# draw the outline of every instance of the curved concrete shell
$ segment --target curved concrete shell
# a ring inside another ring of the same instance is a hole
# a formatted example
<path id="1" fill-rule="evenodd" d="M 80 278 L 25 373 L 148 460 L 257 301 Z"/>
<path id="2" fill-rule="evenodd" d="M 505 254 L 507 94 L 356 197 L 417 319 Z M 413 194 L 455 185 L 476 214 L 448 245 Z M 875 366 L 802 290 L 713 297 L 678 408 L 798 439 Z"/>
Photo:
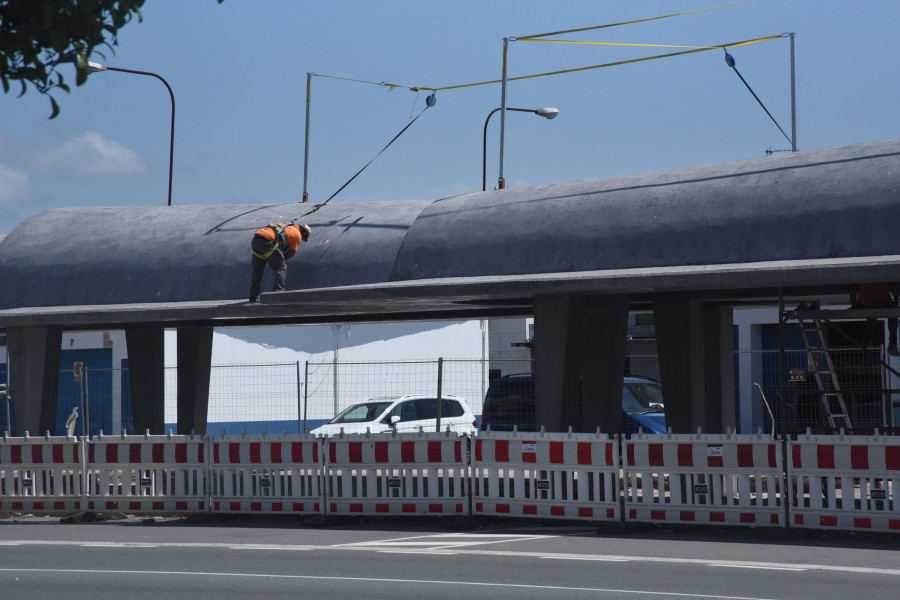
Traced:
<path id="1" fill-rule="evenodd" d="M 900 255 L 896 225 L 900 220 L 900 139 L 865 144 L 676 170 L 462 195 L 434 201 L 330 203 L 303 220 L 313 227 L 313 237 L 289 263 L 288 290 L 297 290 L 439 278 L 500 276 L 657 267 Z M 255 230 L 271 221 L 290 220 L 313 207 L 301 204 L 258 206 L 209 206 L 66 208 L 47 211 L 26 221 L 1 242 L 0 254 L 0 308 L 196 301 L 246 298 L 249 282 L 249 241 Z"/>

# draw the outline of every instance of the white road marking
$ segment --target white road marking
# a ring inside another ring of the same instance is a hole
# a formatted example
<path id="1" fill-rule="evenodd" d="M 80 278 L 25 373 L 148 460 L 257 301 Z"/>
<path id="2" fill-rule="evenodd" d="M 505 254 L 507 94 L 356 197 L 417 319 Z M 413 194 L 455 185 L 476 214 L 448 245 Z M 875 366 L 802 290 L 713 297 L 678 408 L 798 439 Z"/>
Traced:
<path id="1" fill-rule="evenodd" d="M 900 577 L 900 568 L 859 567 L 835 564 L 824 564 L 782 563 L 758 561 L 720 560 L 708 558 L 660 557 L 618 555 L 532 552 L 507 550 L 502 551 L 467 548 L 452 549 L 441 546 L 431 546 L 430 550 L 445 549 L 447 554 L 463 554 L 475 556 L 492 556 L 502 558 L 514 557 L 595 561 L 627 561 L 647 563 L 697 564 L 709 566 L 729 566 L 741 568 L 797 569 L 883 575 Z M 399 546 L 390 544 L 391 539 L 373 542 L 365 542 L 365 546 L 353 544 L 341 545 L 269 545 L 222 543 L 178 543 L 158 542 L 154 544 L 110 542 L 106 547 L 125 548 L 214 548 L 234 550 L 286 550 L 327 551 L 331 550 L 366 551 L 397 551 Z M 0 547 L 34 545 L 57 546 L 83 546 L 89 543 L 95 547 L 104 547 L 101 543 L 86 541 L 6 540 L 0 542 Z M 500 543 L 500 539 L 489 543 Z M 402 539 L 415 539 L 421 536 Z"/>
<path id="2" fill-rule="evenodd" d="M 604 562 L 630 562 L 630 559 L 616 558 L 609 558 L 603 557 L 591 558 L 577 557 L 555 556 L 540 556 L 544 559 L 557 560 L 582 560 Z"/>
<path id="3" fill-rule="evenodd" d="M 365 582 L 367 584 L 380 583 L 392 583 L 426 585 L 523 589 L 541 591 L 566 591 L 625 594 L 637 596 L 691 598 L 717 600 L 775 600 L 761 597 L 733 596 L 689 593 L 585 587 L 518 584 L 506 583 L 411 579 L 328 576 L 213 572 L 133 570 L 71 569 L 18 569 L 0 568 L 0 573 L 5 572 L 20 574 L 28 572 L 35 573 L 76 573 L 100 575 L 146 575 L 175 576 L 261 578 L 273 579 Z"/>
<path id="4" fill-rule="evenodd" d="M 90 548 L 155 548 L 160 547 L 156 544 L 146 543 L 124 543 L 102 542 L 89 542 L 80 544 L 81 547 Z"/>
<path id="5" fill-rule="evenodd" d="M 746 565 L 748 564 L 731 564 L 711 563 L 707 566 L 716 567 L 732 568 L 755 569 L 789 571 L 806 571 L 810 569 L 799 567 L 777 566 Z"/>
<path id="6" fill-rule="evenodd" d="M 457 552 L 443 551 L 437 551 L 425 550 L 421 551 L 411 550 L 378 550 L 379 553 L 394 554 L 404 554 L 427 555 L 449 555 L 453 556 L 458 554 Z"/>
<path id="7" fill-rule="evenodd" d="M 384 540 L 377 540 L 337 545 L 333 547 L 346 548 L 375 547 L 383 548 L 396 546 L 407 547 L 421 547 L 436 550 L 459 548 L 466 546 L 480 545 L 546 539 L 558 536 L 506 534 L 481 534 L 448 533 L 423 536 L 417 536 Z"/>

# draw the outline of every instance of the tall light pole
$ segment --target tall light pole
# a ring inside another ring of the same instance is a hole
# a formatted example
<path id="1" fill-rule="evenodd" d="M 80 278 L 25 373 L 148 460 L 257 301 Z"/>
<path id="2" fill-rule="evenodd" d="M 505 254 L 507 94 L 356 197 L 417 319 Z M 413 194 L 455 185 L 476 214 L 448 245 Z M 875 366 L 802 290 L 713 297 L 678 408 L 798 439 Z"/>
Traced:
<path id="1" fill-rule="evenodd" d="M 506 107 L 505 110 L 512 111 L 529 112 L 543 117 L 549 120 L 554 119 L 559 113 L 558 109 L 549 107 L 537 109 L 529 109 Z M 485 121 L 483 139 L 483 191 L 486 191 L 486 143 L 488 123 L 493 114 L 504 109 L 499 107 L 492 110 L 488 115 Z M 501 190 L 505 187 L 503 179 L 501 176 L 499 186 Z"/>
<path id="2" fill-rule="evenodd" d="M 160 80 L 166 87 L 169 93 L 171 100 L 171 118 L 170 139 L 169 162 L 168 195 L 168 206 L 172 206 L 172 186 L 173 166 L 174 144 L 175 118 L 175 100 L 173 91 L 169 84 L 164 78 L 157 74 L 150 72 L 111 67 L 95 62 L 88 62 L 86 69 L 88 73 L 92 73 L 104 71 L 114 71 L 151 76 Z"/>
<path id="3" fill-rule="evenodd" d="M 310 125 L 310 111 L 311 89 L 311 78 L 315 73 L 307 72 L 307 79 L 306 105 L 305 128 L 304 159 L 303 181 L 302 202 L 308 202 L 307 180 L 308 172 L 309 143 Z"/>

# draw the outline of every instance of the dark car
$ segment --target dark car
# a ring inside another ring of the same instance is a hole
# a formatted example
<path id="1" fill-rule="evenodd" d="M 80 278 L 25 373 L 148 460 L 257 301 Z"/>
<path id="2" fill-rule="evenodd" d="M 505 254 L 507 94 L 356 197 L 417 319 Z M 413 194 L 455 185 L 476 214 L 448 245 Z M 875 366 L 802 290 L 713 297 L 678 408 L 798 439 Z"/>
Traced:
<path id="1" fill-rule="evenodd" d="M 519 431 L 536 431 L 540 428 L 535 421 L 535 390 L 533 374 L 522 374 L 502 377 L 491 382 L 485 397 L 482 413 L 480 430 L 505 431 L 512 431 L 515 425 Z M 664 406 L 661 385 L 648 377 L 624 377 L 623 387 L 621 433 L 629 434 L 638 432 L 641 427 L 645 433 L 666 433 Z"/>

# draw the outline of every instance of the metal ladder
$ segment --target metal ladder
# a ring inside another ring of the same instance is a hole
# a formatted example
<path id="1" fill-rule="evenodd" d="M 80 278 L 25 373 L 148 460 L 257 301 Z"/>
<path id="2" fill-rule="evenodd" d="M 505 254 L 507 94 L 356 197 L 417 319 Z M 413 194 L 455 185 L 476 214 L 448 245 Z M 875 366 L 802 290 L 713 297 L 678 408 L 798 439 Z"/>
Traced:
<path id="1" fill-rule="evenodd" d="M 809 320 L 798 319 L 810 366 L 813 371 L 828 423 L 836 432 L 840 426 L 849 431 L 852 427 L 849 415 L 831 357 L 827 347 L 822 329 L 821 319 L 814 318 Z"/>

